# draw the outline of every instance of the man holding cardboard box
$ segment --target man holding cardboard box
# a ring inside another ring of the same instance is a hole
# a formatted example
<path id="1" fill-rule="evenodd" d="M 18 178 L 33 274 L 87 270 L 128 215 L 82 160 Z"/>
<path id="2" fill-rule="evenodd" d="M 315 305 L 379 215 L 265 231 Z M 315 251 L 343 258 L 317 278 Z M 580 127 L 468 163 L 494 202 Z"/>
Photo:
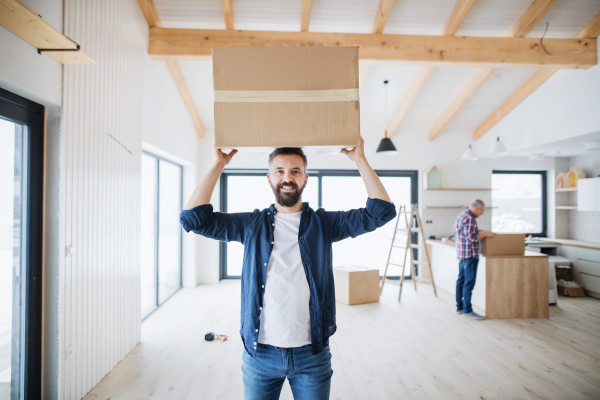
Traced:
<path id="1" fill-rule="evenodd" d="M 368 163 L 364 154 L 364 140 L 360 139 L 361 144 L 350 151 L 340 150 L 357 164 L 368 193 L 366 207 L 347 211 L 314 210 L 300 200 L 308 180 L 306 157 L 300 148 L 277 148 L 269 157 L 269 172 L 267 179 L 277 201 L 268 208 L 242 213 L 226 213 L 214 212 L 209 200 L 222 171 L 237 151 L 226 154 L 215 148 L 216 162 L 198 185 L 181 214 L 181 222 L 185 230 L 222 241 L 238 241 L 245 245 L 241 282 L 241 335 L 244 346 L 242 371 L 245 399 L 278 399 L 284 381 L 287 376 L 295 399 L 328 399 L 332 373 L 328 339 L 337 329 L 335 318 L 335 297 L 332 261 L 332 243 L 373 231 L 396 217 L 396 210 L 379 178 Z"/>
<path id="2" fill-rule="evenodd" d="M 479 243 L 483 238 L 496 236 L 496 234 L 490 231 L 479 231 L 477 224 L 476 218 L 480 217 L 485 211 L 485 204 L 480 200 L 474 200 L 469 209 L 467 209 L 458 216 L 453 230 L 456 238 L 457 255 L 459 260 L 459 274 L 456 287 L 456 293 L 457 313 L 461 314 L 465 317 L 482 321 L 485 317 L 473 312 L 471 301 L 471 296 L 475 284 L 478 262 L 479 264 Z"/>

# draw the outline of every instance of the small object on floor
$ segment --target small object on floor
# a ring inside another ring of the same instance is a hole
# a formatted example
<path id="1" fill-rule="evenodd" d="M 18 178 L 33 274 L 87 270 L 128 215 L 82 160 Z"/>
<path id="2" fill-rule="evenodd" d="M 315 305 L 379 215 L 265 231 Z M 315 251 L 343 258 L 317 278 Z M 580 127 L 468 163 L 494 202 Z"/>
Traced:
<path id="1" fill-rule="evenodd" d="M 205 340 L 208 341 L 213 341 L 215 338 L 222 341 L 226 341 L 228 338 L 228 336 L 226 335 L 220 334 L 218 335 L 213 332 L 210 332 L 205 334 Z"/>
<path id="2" fill-rule="evenodd" d="M 474 312 L 469 312 L 471 313 L 464 313 L 463 316 L 464 317 L 477 320 L 485 320 L 485 316 L 480 315 Z"/>
<path id="3" fill-rule="evenodd" d="M 457 314 L 462 315 L 463 313 L 463 309 L 457 309 L 456 312 Z"/>

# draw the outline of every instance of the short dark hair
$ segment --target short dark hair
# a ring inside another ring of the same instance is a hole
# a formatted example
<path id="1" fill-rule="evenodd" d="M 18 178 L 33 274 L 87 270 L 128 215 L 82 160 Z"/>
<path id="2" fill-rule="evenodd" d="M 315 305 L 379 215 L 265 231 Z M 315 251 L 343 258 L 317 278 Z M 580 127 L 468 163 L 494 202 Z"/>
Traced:
<path id="1" fill-rule="evenodd" d="M 274 158 L 279 155 L 297 155 L 301 157 L 302 157 L 304 165 L 305 171 L 306 173 L 307 165 L 307 158 L 301 148 L 277 148 L 269 155 L 268 164 L 270 170 L 271 163 Z"/>

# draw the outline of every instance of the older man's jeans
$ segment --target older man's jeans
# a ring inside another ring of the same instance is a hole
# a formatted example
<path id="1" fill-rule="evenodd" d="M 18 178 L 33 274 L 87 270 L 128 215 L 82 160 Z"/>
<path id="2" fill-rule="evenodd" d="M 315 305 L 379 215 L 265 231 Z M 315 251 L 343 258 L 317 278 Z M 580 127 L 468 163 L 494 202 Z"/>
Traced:
<path id="1" fill-rule="evenodd" d="M 456 286 L 456 301 L 457 309 L 462 309 L 464 313 L 473 313 L 471 301 L 472 292 L 475 285 L 477 269 L 479 258 L 468 258 L 459 261 L 459 274 Z"/>
<path id="2" fill-rule="evenodd" d="M 295 400 L 322 400 L 329 399 L 331 379 L 332 374 L 330 349 L 328 344 L 317 354 L 313 356 L 311 345 L 288 349 L 279 350 L 270 345 L 258 344 L 255 358 L 250 356 L 246 350 L 243 351 L 243 361 L 242 370 L 243 374 L 244 396 L 245 400 L 264 400 L 279 399 L 283 383 L 287 377 Z"/>

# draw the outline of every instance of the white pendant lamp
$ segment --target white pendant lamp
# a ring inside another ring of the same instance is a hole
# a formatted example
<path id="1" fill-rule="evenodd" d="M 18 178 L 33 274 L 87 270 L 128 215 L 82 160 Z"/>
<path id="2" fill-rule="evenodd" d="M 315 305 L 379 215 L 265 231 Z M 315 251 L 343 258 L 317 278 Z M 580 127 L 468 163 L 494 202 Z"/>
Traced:
<path id="1" fill-rule="evenodd" d="M 389 155 L 397 155 L 398 152 L 390 138 L 387 137 L 387 129 L 384 134 L 384 138 L 381 141 L 376 151 L 376 153 L 384 154 Z M 384 122 L 387 126 L 387 85 L 389 81 L 385 80 L 384 82 L 385 86 L 385 109 L 384 118 L 385 118 Z"/>
<path id="2" fill-rule="evenodd" d="M 477 157 L 470 143 L 468 147 L 465 151 L 462 156 L 462 159 L 465 160 L 477 160 Z"/>
<path id="3" fill-rule="evenodd" d="M 473 149 L 471 144 L 470 143 L 467 149 L 466 149 L 461 158 L 464 160 L 473 160 L 471 161 L 477 160 L 477 157 L 475 152 Z M 472 106 L 471 108 L 470 106 L 465 108 L 468 112 L 469 122 L 468 131 L 472 136 L 471 125 L 471 112 Z"/>
<path id="4" fill-rule="evenodd" d="M 499 136 L 498 136 L 496 141 L 492 146 L 489 152 L 490 155 L 499 157 L 504 156 L 508 153 L 505 147 L 500 141 Z M 497 114 L 497 125 L 495 126 L 498 126 L 499 120 L 499 109 L 498 107 Z"/>

